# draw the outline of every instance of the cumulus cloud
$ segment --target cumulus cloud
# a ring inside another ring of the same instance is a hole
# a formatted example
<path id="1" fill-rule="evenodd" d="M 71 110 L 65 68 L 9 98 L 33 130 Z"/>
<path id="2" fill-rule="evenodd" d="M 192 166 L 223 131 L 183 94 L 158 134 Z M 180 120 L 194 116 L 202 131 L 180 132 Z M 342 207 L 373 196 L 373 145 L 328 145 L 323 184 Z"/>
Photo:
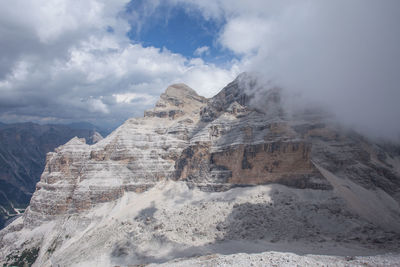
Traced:
<path id="1" fill-rule="evenodd" d="M 134 101 L 143 101 L 147 104 L 149 105 L 153 103 L 155 99 L 151 96 L 146 94 L 138 93 L 126 93 L 122 94 L 114 94 L 111 96 L 115 97 L 116 102 L 119 103 L 130 103 Z"/>
<path id="2" fill-rule="evenodd" d="M 261 74 L 262 79 L 282 87 L 307 101 L 320 103 L 330 109 L 341 121 L 371 134 L 392 138 L 398 136 L 400 128 L 397 117 L 400 112 L 398 102 L 400 98 L 400 26 L 400 2 L 396 0 L 377 1 L 371 0 L 301 0 L 276 1 L 254 0 L 247 1 L 231 0 L 149 0 L 139 9 L 121 16 L 128 0 L 111 1 L 91 0 L 71 3 L 67 0 L 49 1 L 16 1 L 0 5 L 0 120 L 33 119 L 45 121 L 53 119 L 63 121 L 82 119 L 92 121 L 112 122 L 121 121 L 132 116 L 140 116 L 169 84 L 176 82 L 185 82 L 203 95 L 210 97 L 242 71 L 255 71 Z M 157 12 L 160 5 L 183 8 L 190 14 L 201 14 L 207 20 L 216 20 L 222 27 L 212 46 L 232 51 L 240 59 L 228 62 L 223 67 L 205 62 L 199 57 L 208 51 L 207 47 L 199 47 L 194 53 L 194 59 L 170 52 L 167 48 L 145 47 L 128 39 L 126 35 L 133 25 L 140 32 Z"/>
<path id="3" fill-rule="evenodd" d="M 173 82 L 184 82 L 195 89 L 201 94 L 211 96 L 237 75 L 237 67 L 221 68 L 198 59 L 189 59 L 179 54 L 175 54 L 164 48 L 146 47 L 129 39 L 126 35 L 131 26 L 122 14 L 128 1 L 123 0 L 115 1 L 91 0 L 71 3 L 67 0 L 49 1 L 17 1 L 0 4 L 0 47 L 0 120 L 8 122 L 30 120 L 42 122 L 64 122 L 84 120 L 99 124 L 110 124 L 115 125 L 132 116 L 141 116 L 144 109 L 151 107 L 165 88 Z M 202 78 L 210 82 L 197 84 Z"/>
<path id="4" fill-rule="evenodd" d="M 200 56 L 204 54 L 207 54 L 205 55 L 209 54 L 210 47 L 208 46 L 203 46 L 199 47 L 195 50 L 193 54 L 196 56 Z"/>
<path id="5" fill-rule="evenodd" d="M 259 18 L 242 16 L 244 17 L 240 17 L 234 18 L 228 21 L 221 34 L 219 38 L 219 42 L 225 47 L 228 48 L 238 54 L 243 54 L 247 55 L 257 51 L 263 44 L 265 36 L 270 35 L 271 27 L 266 20 Z"/>

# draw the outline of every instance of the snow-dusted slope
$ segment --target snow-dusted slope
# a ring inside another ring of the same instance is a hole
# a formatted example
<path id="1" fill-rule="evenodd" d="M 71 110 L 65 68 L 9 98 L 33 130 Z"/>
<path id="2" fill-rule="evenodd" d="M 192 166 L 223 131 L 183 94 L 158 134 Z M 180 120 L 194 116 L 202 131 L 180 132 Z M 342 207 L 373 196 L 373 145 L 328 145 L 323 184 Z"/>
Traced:
<path id="1" fill-rule="evenodd" d="M 153 110 L 146 111 L 144 118 L 130 119 L 106 138 L 92 146 L 77 137 L 47 156 L 47 164 L 27 212 L 0 233 L 0 260 L 4 263 L 34 262 L 38 266 L 108 266 L 166 262 L 176 258 L 215 254 L 256 253 L 275 251 L 285 253 L 335 255 L 373 255 L 399 251 L 400 229 L 400 200 L 399 153 L 396 149 L 374 144 L 354 132 L 344 130 L 332 123 L 326 115 L 305 110 L 292 115 L 286 112 L 281 102 L 281 90 L 276 88 L 264 91 L 260 100 L 260 92 L 250 77 L 244 73 L 212 99 L 205 99 L 183 84 L 173 85 L 166 90 Z M 258 256 L 238 256 L 242 265 L 248 260 L 269 257 L 269 253 Z M 219 265 L 232 256 L 217 256 Z"/>

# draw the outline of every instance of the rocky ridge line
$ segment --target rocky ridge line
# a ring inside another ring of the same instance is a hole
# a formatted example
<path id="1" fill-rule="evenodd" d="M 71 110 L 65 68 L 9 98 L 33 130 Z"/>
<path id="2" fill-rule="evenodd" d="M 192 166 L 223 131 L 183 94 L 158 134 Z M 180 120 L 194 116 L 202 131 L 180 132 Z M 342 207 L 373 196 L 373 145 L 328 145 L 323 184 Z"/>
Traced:
<path id="1" fill-rule="evenodd" d="M 98 203 L 111 201 L 120 198 L 126 191 L 142 192 L 153 186 L 158 181 L 167 179 L 185 181 L 191 186 L 196 186 L 209 191 L 225 190 L 237 186 L 278 183 L 300 188 L 308 188 L 331 189 L 330 185 L 311 163 L 311 143 L 298 136 L 285 121 L 275 114 L 267 114 L 245 105 L 246 94 L 242 92 L 236 81 L 224 88 L 216 97 L 208 100 L 197 95 L 194 90 L 182 84 L 171 85 L 161 96 L 154 109 L 146 111 L 143 118 L 130 119 L 106 138 L 94 145 L 88 146 L 83 139 L 73 139 L 47 156 L 46 166 L 31 202 L 29 209 L 25 216 L 27 221 L 49 219 L 53 216 L 76 213 L 89 209 Z M 279 95 L 273 90 L 266 100 L 270 105 L 269 110 L 279 110 L 280 106 Z"/>

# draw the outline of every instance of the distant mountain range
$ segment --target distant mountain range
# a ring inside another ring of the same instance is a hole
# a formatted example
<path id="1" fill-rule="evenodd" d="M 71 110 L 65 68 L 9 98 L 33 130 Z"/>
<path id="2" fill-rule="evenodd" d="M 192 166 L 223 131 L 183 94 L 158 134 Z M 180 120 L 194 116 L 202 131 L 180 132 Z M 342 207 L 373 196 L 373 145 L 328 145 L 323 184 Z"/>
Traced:
<path id="1" fill-rule="evenodd" d="M 40 180 L 40 176 L 44 169 L 46 158 L 46 154 L 76 136 L 86 139 L 87 143 L 92 143 L 98 141 L 100 134 L 105 136 L 108 132 L 96 126 L 89 123 L 74 123 L 67 125 L 41 125 L 29 122 L 25 123 L 6 124 L 0 122 L 0 229 L 4 227 L 6 221 L 22 212 L 28 205 L 32 194 L 35 190 L 36 183 Z"/>

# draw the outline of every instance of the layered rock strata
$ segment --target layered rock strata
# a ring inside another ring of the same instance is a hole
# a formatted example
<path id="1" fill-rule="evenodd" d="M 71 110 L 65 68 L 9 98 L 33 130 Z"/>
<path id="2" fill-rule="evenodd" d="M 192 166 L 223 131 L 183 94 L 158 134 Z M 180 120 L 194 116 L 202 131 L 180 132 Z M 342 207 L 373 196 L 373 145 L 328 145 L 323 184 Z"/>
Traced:
<path id="1" fill-rule="evenodd" d="M 177 84 L 169 87 L 161 96 L 154 109 L 145 112 L 145 117 L 130 119 L 106 138 L 95 144 L 90 146 L 86 144 L 84 139 L 75 138 L 47 155 L 46 166 L 32 198 L 30 206 L 26 214 L 26 220 L 34 222 L 60 215 L 77 213 L 89 209 L 97 203 L 107 202 L 121 197 L 125 191 L 142 192 L 153 186 L 158 181 L 173 178 L 175 161 L 189 142 L 189 133 L 199 119 L 200 107 L 206 104 L 206 99 L 197 95 L 193 90 L 183 84 Z"/>
<path id="2" fill-rule="evenodd" d="M 400 183 L 397 174 L 383 163 L 371 161 L 370 156 L 365 147 L 369 145 L 359 136 L 346 135 L 336 128 L 330 128 L 307 112 L 294 119 L 284 112 L 279 88 L 272 88 L 262 94 L 266 104 L 261 110 L 255 103 L 255 83 L 244 74 L 230 84 L 211 100 L 197 95 L 195 91 L 183 84 L 171 85 L 161 96 L 154 109 L 146 111 L 144 118 L 135 118 L 127 121 L 110 135 L 96 144 L 88 146 L 83 139 L 75 138 L 52 153 L 48 153 L 46 167 L 25 217 L 28 222 L 60 215 L 78 213 L 89 209 L 98 203 L 107 202 L 120 198 L 126 192 L 144 192 L 159 181 L 167 179 L 185 181 L 191 187 L 195 186 L 207 191 L 216 191 L 227 190 L 233 187 L 277 183 L 299 188 L 308 188 L 328 190 L 333 188 L 312 163 L 315 162 L 334 172 L 343 172 L 362 183 L 387 189 L 396 198 L 399 193 Z M 360 178 L 360 169 L 354 169 L 354 165 L 362 165 L 365 178 Z M 382 179 L 370 178 L 367 173 L 375 172 Z"/>

